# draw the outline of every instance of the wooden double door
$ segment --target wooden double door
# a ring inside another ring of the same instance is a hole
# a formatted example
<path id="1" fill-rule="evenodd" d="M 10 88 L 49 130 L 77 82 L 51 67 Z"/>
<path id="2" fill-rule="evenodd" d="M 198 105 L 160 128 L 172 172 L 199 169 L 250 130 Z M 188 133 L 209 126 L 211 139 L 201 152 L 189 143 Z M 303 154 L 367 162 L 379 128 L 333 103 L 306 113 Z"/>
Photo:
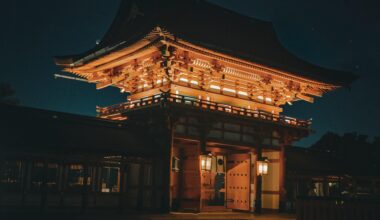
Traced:
<path id="1" fill-rule="evenodd" d="M 226 207 L 229 209 L 248 211 L 250 210 L 250 198 L 251 190 L 250 192 L 251 174 L 251 159 L 250 154 L 232 154 L 227 156 L 227 163 L 226 186 Z"/>
<path id="2" fill-rule="evenodd" d="M 201 171 L 201 198 L 201 211 L 220 211 L 224 209 L 229 209 L 246 211 L 250 211 L 250 173 L 251 161 L 250 154 L 230 154 L 223 156 L 213 156 L 213 163 L 214 167 L 209 171 Z M 219 163 L 222 158 L 226 162 Z"/>

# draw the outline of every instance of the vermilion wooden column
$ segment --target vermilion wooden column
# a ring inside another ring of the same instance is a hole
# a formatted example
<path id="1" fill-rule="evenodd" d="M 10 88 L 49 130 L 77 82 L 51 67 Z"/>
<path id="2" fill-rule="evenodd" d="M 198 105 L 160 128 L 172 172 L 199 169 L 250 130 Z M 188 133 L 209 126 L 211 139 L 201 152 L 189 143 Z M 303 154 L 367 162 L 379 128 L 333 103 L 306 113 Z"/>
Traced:
<path id="1" fill-rule="evenodd" d="M 262 148 L 261 143 L 260 143 L 256 150 L 257 155 L 256 160 L 256 167 L 255 165 L 256 173 L 256 192 L 255 203 L 255 207 L 254 212 L 258 214 L 260 214 L 262 210 L 262 177 L 261 175 L 257 175 L 257 161 L 263 160 L 262 159 Z"/>
<path id="2" fill-rule="evenodd" d="M 171 161 L 172 156 L 173 138 L 173 126 L 172 124 L 169 120 L 167 123 L 167 127 L 164 132 L 164 136 L 161 147 L 162 151 L 161 150 L 162 156 L 162 169 L 163 179 L 162 183 L 163 189 L 163 197 L 162 201 L 161 208 L 163 212 L 170 212 L 171 208 L 171 186 L 170 188 L 171 180 L 171 167 L 172 159 Z"/>
<path id="3" fill-rule="evenodd" d="M 279 211 L 285 211 L 286 201 L 286 195 L 285 182 L 286 164 L 285 145 L 281 145 L 281 147 L 279 159 L 280 171 L 279 182 L 280 198 Z"/>

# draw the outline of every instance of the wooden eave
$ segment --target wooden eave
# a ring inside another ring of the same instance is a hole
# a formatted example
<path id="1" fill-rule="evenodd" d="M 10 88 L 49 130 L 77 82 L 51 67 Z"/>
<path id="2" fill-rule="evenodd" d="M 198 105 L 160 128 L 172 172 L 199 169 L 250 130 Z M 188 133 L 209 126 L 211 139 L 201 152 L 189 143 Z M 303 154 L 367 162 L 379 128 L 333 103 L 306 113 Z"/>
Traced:
<path id="1" fill-rule="evenodd" d="M 290 73 L 238 58 L 195 45 L 184 40 L 176 38 L 168 32 L 164 31 L 157 27 L 142 39 L 126 47 L 109 52 L 109 53 L 100 55 L 100 57 L 89 60 L 85 64 L 79 60 L 73 63 L 70 68 L 66 68 L 65 71 L 73 73 L 85 78 L 94 82 L 100 82 L 97 87 L 99 89 L 112 85 L 125 79 L 125 76 L 122 80 L 123 74 L 113 79 L 108 76 L 106 72 L 115 68 L 133 65 L 137 60 L 152 59 L 152 56 L 162 58 L 159 48 L 164 45 L 173 47 L 183 51 L 187 51 L 210 63 L 215 61 L 225 67 L 235 69 L 240 72 L 235 76 L 231 76 L 250 83 L 255 75 L 266 79 L 279 81 L 286 84 L 291 83 L 299 84 L 302 90 L 296 94 L 295 98 L 310 102 L 314 102 L 312 96 L 322 96 L 323 93 L 339 88 L 339 86 L 326 83 L 300 76 L 294 73 Z M 75 67 L 75 63 L 80 64 Z"/>
<path id="2" fill-rule="evenodd" d="M 263 74 L 268 74 L 274 77 L 280 78 L 284 80 L 291 80 L 296 82 L 308 84 L 325 89 L 331 90 L 336 89 L 342 87 L 340 86 L 334 85 L 298 76 L 297 74 L 293 73 L 286 72 L 275 69 L 262 65 L 224 54 L 201 47 L 190 43 L 180 39 L 175 40 L 170 37 L 164 41 L 169 45 L 181 48 L 181 49 L 188 50 L 201 55 L 207 56 L 211 58 L 226 62 L 227 63 L 248 69 L 252 71 L 259 72 Z"/>
<path id="3" fill-rule="evenodd" d="M 268 76 L 285 81 L 293 81 L 298 83 L 305 84 L 324 90 L 330 91 L 342 87 L 335 85 L 326 83 L 303 77 L 302 77 L 295 73 L 286 72 L 249 61 L 227 55 L 202 47 L 193 44 L 183 40 L 175 38 L 170 34 L 166 32 L 164 34 L 153 31 L 146 36 L 150 36 L 149 39 L 145 38 L 120 50 L 107 54 L 82 65 L 77 67 L 66 68 L 65 71 L 73 73 L 87 78 L 90 74 L 108 69 L 125 63 L 158 50 L 157 47 L 164 44 L 185 50 L 220 61 L 244 70 L 247 72 L 255 72 L 261 75 Z"/>
<path id="4" fill-rule="evenodd" d="M 152 41 L 144 38 L 136 43 L 124 48 L 94 59 L 82 65 L 75 67 L 76 66 L 65 68 L 64 71 L 70 72 L 87 78 L 90 74 L 111 68 L 116 67 L 114 66 L 122 65 L 130 61 L 141 57 L 151 52 L 157 51 L 155 45 L 161 43 L 156 40 Z"/>

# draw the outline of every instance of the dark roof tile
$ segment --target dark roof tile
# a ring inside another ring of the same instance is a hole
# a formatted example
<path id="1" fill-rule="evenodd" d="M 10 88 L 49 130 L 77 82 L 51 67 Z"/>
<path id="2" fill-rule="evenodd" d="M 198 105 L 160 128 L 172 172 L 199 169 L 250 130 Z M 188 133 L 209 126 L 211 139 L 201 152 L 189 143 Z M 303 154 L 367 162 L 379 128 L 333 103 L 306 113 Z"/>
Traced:
<path id="1" fill-rule="evenodd" d="M 114 46 L 122 42 L 126 42 L 125 45 L 129 45 L 139 40 L 152 31 L 155 27 L 159 26 L 177 37 L 189 42 L 212 50 L 285 71 L 301 76 L 319 81 L 338 85 L 347 86 L 358 77 L 349 72 L 333 70 L 317 66 L 300 59 L 288 51 L 282 46 L 277 37 L 272 23 L 248 17 L 207 2 L 203 0 L 162 0 L 158 1 L 152 0 L 122 0 L 119 11 L 113 23 L 99 45 L 86 53 L 72 56 L 58 57 L 58 63 L 62 63 L 75 61 L 103 48 Z"/>

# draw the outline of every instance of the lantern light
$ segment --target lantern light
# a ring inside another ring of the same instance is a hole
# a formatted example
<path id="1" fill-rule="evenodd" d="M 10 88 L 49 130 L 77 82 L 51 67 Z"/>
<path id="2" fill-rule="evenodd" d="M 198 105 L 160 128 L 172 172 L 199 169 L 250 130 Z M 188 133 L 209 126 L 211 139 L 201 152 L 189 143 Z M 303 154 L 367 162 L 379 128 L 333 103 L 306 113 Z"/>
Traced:
<path id="1" fill-rule="evenodd" d="M 257 161 L 257 174 L 261 176 L 262 175 L 266 175 L 268 174 L 268 170 L 269 160 L 267 158 L 263 158 L 263 160 L 261 160 Z"/>
<path id="2" fill-rule="evenodd" d="M 211 153 L 207 153 L 209 154 L 201 155 L 201 170 L 206 171 L 211 171 L 212 157 Z"/>
<path id="3" fill-rule="evenodd" d="M 248 93 L 243 91 L 238 91 L 238 94 L 244 96 L 248 96 Z"/>
<path id="4" fill-rule="evenodd" d="M 211 90 L 212 89 L 219 90 L 221 89 L 220 86 L 214 85 L 210 85 Z"/>
<path id="5" fill-rule="evenodd" d="M 196 85 L 200 84 L 197 82 L 199 81 L 192 80 L 191 79 L 190 83 Z"/>
<path id="6" fill-rule="evenodd" d="M 188 83 L 190 81 L 186 78 L 181 77 L 180 80 L 180 81 Z"/>
<path id="7" fill-rule="evenodd" d="M 236 93 L 236 90 L 228 88 L 223 88 L 223 92 L 224 91 L 232 93 Z"/>

